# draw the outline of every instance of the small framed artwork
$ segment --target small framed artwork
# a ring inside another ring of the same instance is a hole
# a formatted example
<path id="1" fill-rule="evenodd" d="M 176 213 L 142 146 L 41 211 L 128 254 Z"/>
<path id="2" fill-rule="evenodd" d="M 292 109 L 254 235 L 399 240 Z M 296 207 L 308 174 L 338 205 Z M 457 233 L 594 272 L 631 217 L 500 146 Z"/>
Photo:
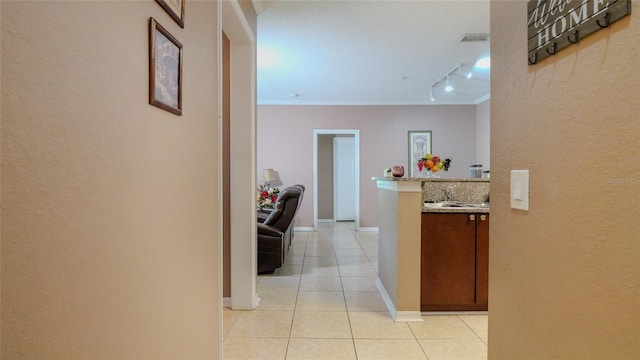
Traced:
<path id="1" fill-rule="evenodd" d="M 417 165 L 418 160 L 428 153 L 431 153 L 432 136 L 432 132 L 427 130 L 422 130 L 420 131 L 408 131 L 408 161 L 409 177 L 416 177 L 419 172 Z"/>
<path id="2" fill-rule="evenodd" d="M 157 23 L 155 19 L 150 18 L 149 27 L 149 103 L 160 108 L 178 115 L 182 115 L 182 44 L 175 39 L 164 27 Z"/>
<path id="3" fill-rule="evenodd" d="M 184 18 L 185 0 L 156 0 L 159 5 L 178 23 L 181 28 L 184 28 Z"/>

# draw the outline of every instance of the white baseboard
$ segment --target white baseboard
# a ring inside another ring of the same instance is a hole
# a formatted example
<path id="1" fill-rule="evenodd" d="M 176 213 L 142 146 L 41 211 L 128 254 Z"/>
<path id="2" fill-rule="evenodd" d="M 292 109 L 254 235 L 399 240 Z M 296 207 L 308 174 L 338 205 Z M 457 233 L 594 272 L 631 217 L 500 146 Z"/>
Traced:
<path id="1" fill-rule="evenodd" d="M 294 231 L 307 232 L 313 232 L 314 230 L 314 228 L 312 227 L 294 227 Z"/>
<path id="2" fill-rule="evenodd" d="M 261 300 L 256 292 L 253 297 L 252 302 L 252 306 L 251 308 L 233 309 L 236 310 L 255 310 L 258 306 Z M 232 308 L 232 304 L 231 297 L 223 297 L 223 307 L 226 308 Z"/>
<path id="3" fill-rule="evenodd" d="M 410 322 L 413 323 L 420 322 L 424 322 L 424 320 L 421 315 L 422 315 L 420 311 L 398 311 L 397 314 L 396 318 L 393 320 L 396 322 L 401 322 L 406 323 Z"/>
<path id="4" fill-rule="evenodd" d="M 421 316 L 421 311 L 397 311 L 394 304 L 379 278 L 377 278 L 375 282 L 376 287 L 381 295 L 394 322 L 424 322 Z"/>
<path id="5" fill-rule="evenodd" d="M 377 227 L 360 227 L 358 230 L 358 231 L 363 232 L 378 232 L 379 230 L 379 228 Z"/>
<path id="6" fill-rule="evenodd" d="M 333 223 L 336 221 L 333 219 L 318 219 L 318 223 Z"/>

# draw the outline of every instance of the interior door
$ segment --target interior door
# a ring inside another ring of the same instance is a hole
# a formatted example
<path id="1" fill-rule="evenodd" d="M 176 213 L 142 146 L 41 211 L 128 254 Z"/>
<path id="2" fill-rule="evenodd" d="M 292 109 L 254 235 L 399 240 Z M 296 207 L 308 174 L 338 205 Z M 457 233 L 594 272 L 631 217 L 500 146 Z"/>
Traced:
<path id="1" fill-rule="evenodd" d="M 334 155 L 334 217 L 335 221 L 355 221 L 355 204 L 356 200 L 355 195 L 355 137 L 334 137 L 333 141 Z"/>

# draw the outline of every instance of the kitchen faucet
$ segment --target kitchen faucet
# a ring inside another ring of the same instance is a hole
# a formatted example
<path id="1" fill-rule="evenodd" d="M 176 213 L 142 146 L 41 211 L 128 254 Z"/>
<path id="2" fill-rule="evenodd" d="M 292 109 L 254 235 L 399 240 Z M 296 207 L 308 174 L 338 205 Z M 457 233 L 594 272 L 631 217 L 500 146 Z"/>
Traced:
<path id="1" fill-rule="evenodd" d="M 443 191 L 445 196 L 445 200 L 448 201 L 453 201 L 453 197 L 452 192 L 453 188 L 454 187 L 450 186 L 447 188 L 443 188 Z"/>

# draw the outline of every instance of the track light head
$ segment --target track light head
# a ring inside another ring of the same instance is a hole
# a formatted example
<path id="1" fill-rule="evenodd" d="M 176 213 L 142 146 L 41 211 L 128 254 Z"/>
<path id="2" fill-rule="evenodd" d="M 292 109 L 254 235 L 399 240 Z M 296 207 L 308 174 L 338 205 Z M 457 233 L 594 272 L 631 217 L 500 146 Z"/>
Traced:
<path id="1" fill-rule="evenodd" d="M 446 85 L 444 89 L 446 92 L 450 92 L 453 91 L 453 87 L 449 82 L 449 77 L 447 74 L 446 81 Z"/>

